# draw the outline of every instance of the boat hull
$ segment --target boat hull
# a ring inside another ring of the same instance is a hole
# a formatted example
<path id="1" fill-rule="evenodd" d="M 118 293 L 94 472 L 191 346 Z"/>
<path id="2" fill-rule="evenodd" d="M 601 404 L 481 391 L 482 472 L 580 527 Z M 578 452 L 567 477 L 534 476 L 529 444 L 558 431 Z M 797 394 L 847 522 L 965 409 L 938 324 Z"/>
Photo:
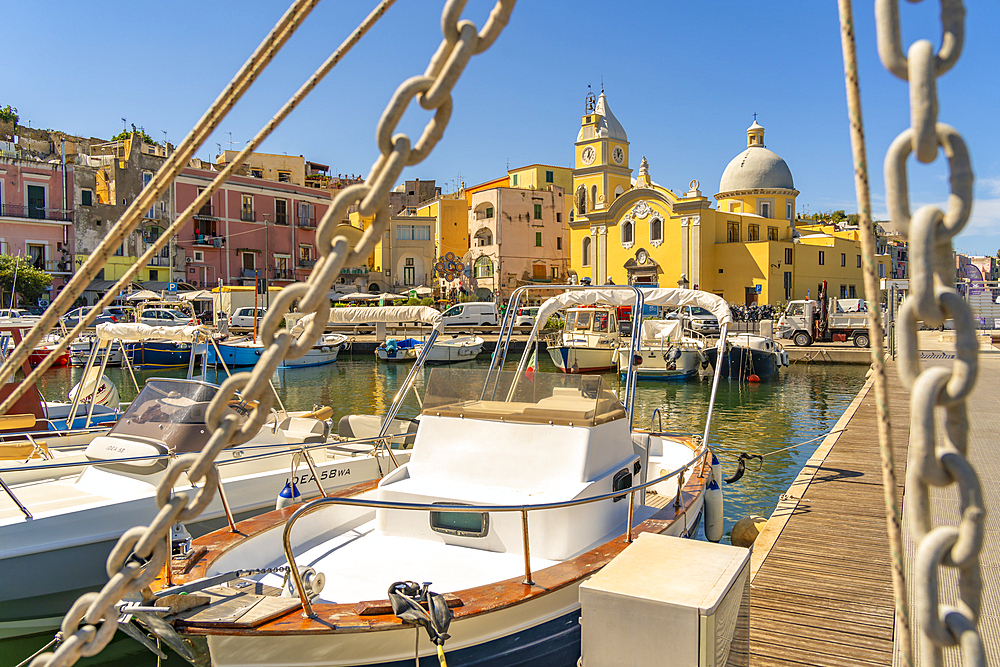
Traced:
<path id="1" fill-rule="evenodd" d="M 107 581 L 106 560 L 111 548 L 124 531 L 137 524 L 148 524 L 158 514 L 155 499 L 152 493 L 122 502 L 111 501 L 64 513 L 38 515 L 31 521 L 21 518 L 0 526 L 0 638 L 30 634 L 54 629 L 77 596 L 89 590 L 99 590 Z M 224 480 L 227 498 L 238 520 L 272 510 L 278 493 L 288 480 L 289 466 L 285 463 L 263 471 Z M 379 477 L 380 470 L 372 456 L 337 458 L 314 464 L 322 480 L 337 480 L 336 484 L 323 481 L 327 492 Z M 197 522 L 185 525 L 195 537 L 223 527 L 227 522 L 220 498 L 216 496 Z M 318 492 L 309 470 L 300 470 L 294 480 L 305 497 L 317 496 Z M 395 452 L 396 460 L 403 464 L 410 456 L 405 452 Z M 39 573 L 60 573 L 44 576 Z"/>
<path id="2" fill-rule="evenodd" d="M 663 350 L 658 348 L 654 350 L 641 349 L 636 353 L 642 356 L 642 363 L 635 366 L 637 378 L 641 380 L 684 381 L 696 376 L 702 361 L 702 357 L 699 351 L 691 349 L 682 350 L 679 357 L 675 360 L 666 359 Z M 617 361 L 622 379 L 626 379 L 628 359 L 628 351 L 623 353 L 619 352 Z"/>
<path id="3" fill-rule="evenodd" d="M 464 336 L 466 337 L 447 339 L 443 341 L 439 340 L 432 346 L 426 358 L 426 362 L 445 363 L 473 360 L 482 350 L 485 341 L 479 336 Z"/>
<path id="4" fill-rule="evenodd" d="M 761 379 L 776 376 L 780 368 L 776 355 L 772 352 L 768 352 L 740 346 L 730 346 L 722 356 L 720 378 L 744 380 L 751 375 L 755 375 Z M 705 352 L 711 366 L 715 368 L 718 356 L 717 349 L 713 347 L 705 350 Z"/>
<path id="5" fill-rule="evenodd" d="M 598 372 L 614 368 L 614 360 L 615 350 L 611 348 L 606 349 L 564 346 L 547 346 L 547 351 L 553 363 L 561 372 L 574 374 Z"/>
<path id="6" fill-rule="evenodd" d="M 135 367 L 143 369 L 187 367 L 192 353 L 192 347 L 190 343 L 182 343 L 166 341 L 142 341 L 133 343 L 126 343 L 126 353 L 131 364 Z"/>

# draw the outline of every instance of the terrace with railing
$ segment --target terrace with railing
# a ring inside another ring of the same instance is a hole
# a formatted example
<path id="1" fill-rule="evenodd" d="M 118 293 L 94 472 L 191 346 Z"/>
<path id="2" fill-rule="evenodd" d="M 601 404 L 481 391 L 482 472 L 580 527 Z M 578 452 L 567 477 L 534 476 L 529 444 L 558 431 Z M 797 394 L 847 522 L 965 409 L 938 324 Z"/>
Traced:
<path id="1" fill-rule="evenodd" d="M 58 221 L 63 222 L 72 222 L 74 211 L 71 209 L 65 209 L 42 207 L 27 205 L 7 204 L 0 204 L 0 217 L 8 217 Z"/>

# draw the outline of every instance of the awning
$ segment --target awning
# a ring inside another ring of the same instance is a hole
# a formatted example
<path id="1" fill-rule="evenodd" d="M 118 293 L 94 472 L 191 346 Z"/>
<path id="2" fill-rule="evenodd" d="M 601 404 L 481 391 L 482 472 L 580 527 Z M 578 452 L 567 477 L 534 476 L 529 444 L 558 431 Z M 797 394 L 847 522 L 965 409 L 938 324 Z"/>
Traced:
<path id="1" fill-rule="evenodd" d="M 85 289 L 85 291 L 92 291 L 105 293 L 113 289 L 118 281 L 114 280 L 92 280 Z M 132 282 L 131 285 L 134 289 L 141 289 L 142 287 L 138 282 Z M 128 286 L 127 284 L 126 284 L 126 291 Z"/>
<path id="2" fill-rule="evenodd" d="M 208 330 L 200 326 L 151 326 L 139 323 L 106 323 L 96 326 L 97 338 L 104 341 L 113 340 L 135 341 L 156 340 L 168 340 L 184 342 L 195 342 L 207 340 L 209 335 Z"/>
<path id="3" fill-rule="evenodd" d="M 132 301 L 138 301 L 152 299 L 160 299 L 160 294 L 153 292 L 149 290 L 141 290 L 131 294 L 125 300 Z"/>
<path id="4" fill-rule="evenodd" d="M 440 312 L 432 308 L 423 306 L 385 306 L 381 307 L 361 307 L 331 308 L 329 312 L 328 323 L 333 324 L 361 324 L 378 323 L 397 324 L 407 322 L 420 322 L 431 325 L 440 331 L 442 324 L 442 316 Z M 315 317 L 315 313 L 309 313 L 295 324 L 291 331 L 292 336 L 297 337 L 303 333 L 308 325 Z"/>

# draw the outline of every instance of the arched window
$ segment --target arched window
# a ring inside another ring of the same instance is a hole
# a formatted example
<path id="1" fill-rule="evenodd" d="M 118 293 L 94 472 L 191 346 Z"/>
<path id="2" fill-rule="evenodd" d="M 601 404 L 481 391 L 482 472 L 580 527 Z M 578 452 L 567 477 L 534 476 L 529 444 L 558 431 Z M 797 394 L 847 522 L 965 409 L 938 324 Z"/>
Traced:
<path id="1" fill-rule="evenodd" d="M 592 207 L 596 208 L 598 195 L 597 194 L 597 186 L 593 185 L 591 189 L 591 201 Z"/>
<path id="2" fill-rule="evenodd" d="M 616 200 L 624 191 L 622 186 L 618 185 L 615 189 L 614 196 Z"/>
<path id="3" fill-rule="evenodd" d="M 474 274 L 476 278 L 488 278 L 493 277 L 493 263 L 489 256 L 484 255 L 477 259 L 474 264 Z"/>
<path id="4" fill-rule="evenodd" d="M 586 191 L 585 187 L 582 185 L 578 187 L 576 194 L 576 208 L 580 215 L 586 214 L 587 210 Z"/>
<path id="5" fill-rule="evenodd" d="M 634 224 L 631 218 L 625 218 L 621 224 L 621 242 L 624 247 L 630 247 L 634 241 Z"/>
<path id="6" fill-rule="evenodd" d="M 652 217 L 649 224 L 650 236 L 650 241 L 658 243 L 663 241 L 663 222 L 661 218 L 657 217 Z"/>
<path id="7" fill-rule="evenodd" d="M 583 239 L 582 246 L 582 266 L 591 266 L 591 239 L 589 235 Z"/>

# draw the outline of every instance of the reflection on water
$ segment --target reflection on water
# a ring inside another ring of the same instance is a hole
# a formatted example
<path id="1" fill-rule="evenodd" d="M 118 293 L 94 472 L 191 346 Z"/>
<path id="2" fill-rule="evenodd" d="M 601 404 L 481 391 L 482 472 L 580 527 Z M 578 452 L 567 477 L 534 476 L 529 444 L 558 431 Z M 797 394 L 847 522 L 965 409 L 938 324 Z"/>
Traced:
<path id="1" fill-rule="evenodd" d="M 816 438 L 830 431 L 865 382 L 866 365 L 792 365 L 774 381 L 751 385 L 723 380 L 719 388 L 710 439 L 721 460 L 725 477 L 733 473 L 739 453 L 764 454 Z M 315 405 L 328 405 L 334 408 L 334 424 L 342 415 L 354 413 L 384 413 L 407 377 L 412 364 L 375 363 L 371 355 L 344 353 L 334 365 L 282 370 L 272 380 L 287 410 L 309 410 Z M 725 488 L 725 533 L 738 519 L 751 513 L 767 517 L 821 441 L 817 439 L 803 446 L 768 455 L 760 472 L 749 471 L 738 483 Z M 702 433 L 712 384 L 709 376 L 686 382 L 638 382 L 634 426 L 648 428 L 655 408 L 660 410 L 664 431 Z M 104 655 L 80 661 L 80 665 L 155 665 L 155 657 L 120 634 Z M 80 368 L 51 369 L 41 380 L 39 389 L 48 400 L 64 400 L 67 390 L 83 376 Z M 0 667 L 14 665 L 50 640 L 50 635 L 11 641 L 0 641 Z M 137 394 L 126 369 L 109 368 L 106 373 L 118 386 L 122 401 L 131 401 Z M 139 383 L 150 377 L 184 377 L 186 369 L 136 372 Z M 413 417 L 419 410 L 418 401 L 410 391 L 400 415 Z M 490 360 L 483 354 L 478 360 L 458 363 L 450 367 L 487 368 Z M 557 372 L 545 354 L 538 356 L 540 372 Z M 429 368 L 417 376 L 415 384 L 421 396 Z M 606 373 L 603 378 L 612 387 L 620 387 L 616 373 Z M 170 663 L 185 664 L 179 657 Z M 209 381 L 216 379 L 210 370 Z"/>

